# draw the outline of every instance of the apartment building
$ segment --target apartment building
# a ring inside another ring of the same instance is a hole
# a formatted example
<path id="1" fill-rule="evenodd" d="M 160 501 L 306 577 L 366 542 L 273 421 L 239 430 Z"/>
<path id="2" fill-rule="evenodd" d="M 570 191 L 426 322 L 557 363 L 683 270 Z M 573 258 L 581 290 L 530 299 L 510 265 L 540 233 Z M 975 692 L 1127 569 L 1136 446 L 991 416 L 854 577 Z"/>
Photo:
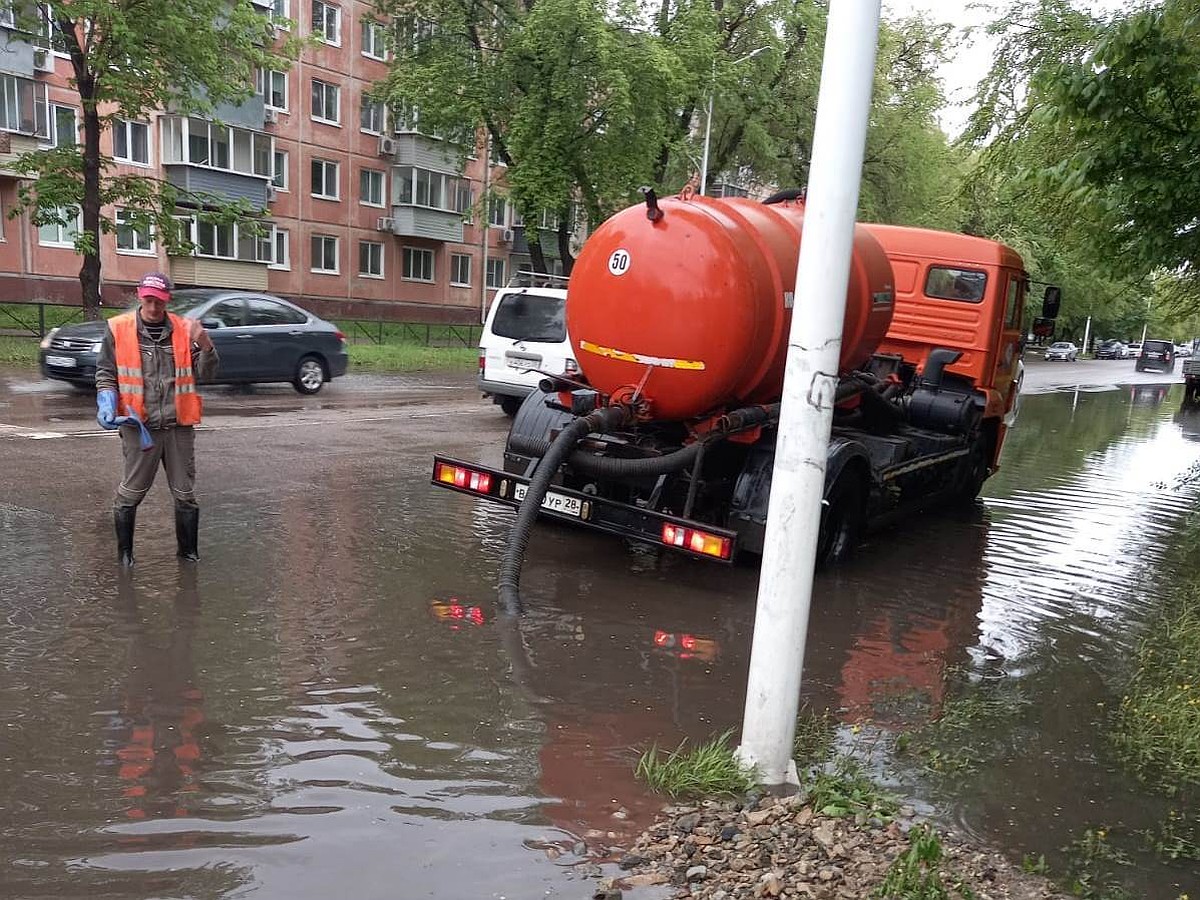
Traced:
<path id="1" fill-rule="evenodd" d="M 122 210 L 106 210 L 119 227 L 101 239 L 104 302 L 119 306 L 142 273 L 155 267 L 169 273 L 178 286 L 227 287 L 266 291 L 290 298 L 320 314 L 435 322 L 478 321 L 492 291 L 530 263 L 522 223 L 503 197 L 504 167 L 492 162 L 486 177 L 492 196 L 484 223 L 478 213 L 485 183 L 482 148 L 467 158 L 451 143 L 420 131 L 419 110 L 392 111 L 367 96 L 372 85 L 386 75 L 385 24 L 374 20 L 370 3 L 354 0 L 252 0 L 264 13 L 318 39 L 288 71 L 258 73 L 254 97 L 239 106 L 220 108 L 212 120 L 160 112 L 142 121 L 118 120 L 102 138 L 102 148 L 122 171 L 154 175 L 185 189 L 244 201 L 265 212 L 266 229 L 260 232 L 200 222 L 184 207 L 177 217 L 196 247 L 190 256 L 169 256 L 155 235 L 121 224 Z M 20 34 L 0 16 L 0 158 L 0 300 L 79 302 L 78 272 L 81 260 L 72 245 L 78 225 L 33 227 L 26 215 L 9 221 L 20 181 L 10 164 L 20 152 L 78 141 L 79 98 L 69 86 L 70 62 L 41 37 Z M 544 241 L 550 260 L 558 255 L 552 241 Z"/>

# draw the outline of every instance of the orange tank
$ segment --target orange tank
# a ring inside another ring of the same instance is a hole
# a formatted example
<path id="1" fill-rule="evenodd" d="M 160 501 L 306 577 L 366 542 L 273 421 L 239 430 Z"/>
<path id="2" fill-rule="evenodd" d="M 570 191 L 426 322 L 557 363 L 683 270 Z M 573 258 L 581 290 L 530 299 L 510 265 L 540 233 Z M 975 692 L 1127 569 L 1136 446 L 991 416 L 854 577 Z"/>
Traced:
<path id="1" fill-rule="evenodd" d="M 633 206 L 608 219 L 588 238 L 571 272 L 566 301 L 567 325 L 580 366 L 591 384 L 604 393 L 619 396 L 641 385 L 653 419 L 687 420 L 737 405 L 776 402 L 781 392 L 804 208 L 798 203 L 763 204 L 752 200 L 697 198 L 659 200 L 661 217 L 651 222 L 646 205 Z M 856 225 L 840 363 L 843 373 L 864 364 L 884 337 L 891 322 L 894 298 L 892 269 L 879 243 L 865 228 Z"/>

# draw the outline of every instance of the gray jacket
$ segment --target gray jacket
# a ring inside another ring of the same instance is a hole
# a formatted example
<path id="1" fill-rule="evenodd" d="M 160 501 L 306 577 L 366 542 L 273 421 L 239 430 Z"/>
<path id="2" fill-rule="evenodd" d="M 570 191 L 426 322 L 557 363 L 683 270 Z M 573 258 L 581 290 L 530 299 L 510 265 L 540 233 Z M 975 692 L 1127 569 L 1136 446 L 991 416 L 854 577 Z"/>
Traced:
<path id="1" fill-rule="evenodd" d="M 148 335 L 138 311 L 137 321 L 144 387 L 144 400 L 147 419 L 144 424 L 151 429 L 175 427 L 176 417 L 174 398 L 175 366 L 172 342 L 172 325 L 168 317 L 161 339 L 156 342 Z M 114 337 L 111 328 L 106 330 L 96 370 L 96 390 L 118 390 L 116 370 Z M 211 380 L 217 372 L 219 358 L 215 349 L 203 351 L 192 342 L 192 365 L 197 382 Z"/>

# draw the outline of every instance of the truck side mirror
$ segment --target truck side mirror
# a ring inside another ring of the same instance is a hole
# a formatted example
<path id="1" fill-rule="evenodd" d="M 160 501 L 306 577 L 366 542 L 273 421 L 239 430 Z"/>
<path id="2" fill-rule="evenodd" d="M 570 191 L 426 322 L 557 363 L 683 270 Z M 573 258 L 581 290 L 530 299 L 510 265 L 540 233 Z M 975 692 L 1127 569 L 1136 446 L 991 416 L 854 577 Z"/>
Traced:
<path id="1" fill-rule="evenodd" d="M 1043 299 L 1042 318 L 1049 319 L 1055 319 L 1058 315 L 1061 303 L 1061 288 L 1049 284 L 1045 289 Z"/>

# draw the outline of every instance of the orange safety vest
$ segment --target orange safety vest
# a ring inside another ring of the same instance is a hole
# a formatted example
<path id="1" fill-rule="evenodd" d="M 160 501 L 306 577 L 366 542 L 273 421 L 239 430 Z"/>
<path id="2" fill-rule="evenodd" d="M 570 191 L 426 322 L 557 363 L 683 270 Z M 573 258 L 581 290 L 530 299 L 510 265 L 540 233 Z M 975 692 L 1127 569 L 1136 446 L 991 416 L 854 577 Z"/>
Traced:
<path id="1" fill-rule="evenodd" d="M 145 423 L 144 386 L 137 326 L 137 314 L 135 310 L 109 319 L 108 324 L 114 338 L 118 388 L 118 415 L 135 414 Z M 174 394 L 177 425 L 184 426 L 198 425 L 201 421 L 202 403 L 197 390 L 191 355 L 191 344 L 186 320 L 172 313 L 167 314 L 172 327 L 172 346 L 175 363 L 175 387 Z"/>

